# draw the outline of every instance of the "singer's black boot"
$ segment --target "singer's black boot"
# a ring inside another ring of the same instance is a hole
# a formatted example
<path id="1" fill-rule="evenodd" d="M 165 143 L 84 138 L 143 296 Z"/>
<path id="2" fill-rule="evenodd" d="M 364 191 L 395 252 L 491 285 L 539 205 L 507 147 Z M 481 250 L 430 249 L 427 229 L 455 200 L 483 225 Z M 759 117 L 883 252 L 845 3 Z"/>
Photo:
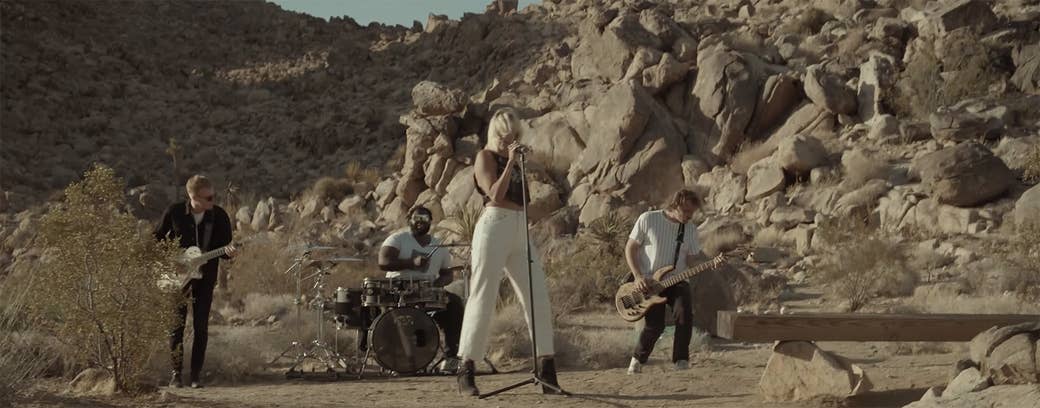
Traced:
<path id="1" fill-rule="evenodd" d="M 558 394 L 559 387 L 555 365 L 553 357 L 540 357 L 540 368 L 538 378 L 546 384 L 553 385 L 556 389 L 543 385 L 542 390 L 543 394 Z"/>
<path id="2" fill-rule="evenodd" d="M 465 360 L 458 372 L 457 377 L 459 391 L 460 395 L 478 396 L 479 392 L 475 384 L 475 363 L 471 360 Z"/>

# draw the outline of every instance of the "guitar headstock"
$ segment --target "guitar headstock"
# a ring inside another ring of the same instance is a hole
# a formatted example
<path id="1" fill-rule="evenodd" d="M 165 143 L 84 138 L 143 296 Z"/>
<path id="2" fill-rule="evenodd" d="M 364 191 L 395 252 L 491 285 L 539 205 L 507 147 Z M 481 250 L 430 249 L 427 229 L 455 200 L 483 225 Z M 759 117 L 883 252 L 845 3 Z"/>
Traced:
<path id="1" fill-rule="evenodd" d="M 725 259 L 746 259 L 753 252 L 751 247 L 743 245 L 728 251 L 719 253 L 719 257 L 723 257 Z"/>

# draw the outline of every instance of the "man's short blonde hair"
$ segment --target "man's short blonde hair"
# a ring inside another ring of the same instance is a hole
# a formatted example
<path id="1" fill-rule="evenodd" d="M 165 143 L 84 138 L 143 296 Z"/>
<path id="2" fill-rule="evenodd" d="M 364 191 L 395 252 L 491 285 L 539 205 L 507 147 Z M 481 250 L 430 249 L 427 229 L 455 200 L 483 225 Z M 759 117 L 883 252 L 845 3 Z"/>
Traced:
<path id="1" fill-rule="evenodd" d="M 690 204 L 694 206 L 698 209 L 702 207 L 702 200 L 696 192 L 688 189 L 682 189 L 674 193 L 668 204 L 668 208 L 673 209 L 678 209 L 685 205 Z"/>
<path id="2" fill-rule="evenodd" d="M 213 186 L 211 181 L 207 177 L 202 175 L 196 174 L 189 178 L 186 184 L 186 189 L 188 194 L 192 195 L 197 193 L 206 188 L 212 188 Z"/>

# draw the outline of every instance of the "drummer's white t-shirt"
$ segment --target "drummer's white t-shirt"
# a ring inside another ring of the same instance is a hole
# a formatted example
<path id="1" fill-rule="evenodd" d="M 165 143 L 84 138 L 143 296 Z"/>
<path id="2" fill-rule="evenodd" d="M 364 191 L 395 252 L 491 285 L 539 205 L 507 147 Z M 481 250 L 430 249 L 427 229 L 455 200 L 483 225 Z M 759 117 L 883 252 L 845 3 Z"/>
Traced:
<path id="1" fill-rule="evenodd" d="M 408 269 L 397 271 L 388 271 L 385 276 L 389 278 L 420 279 L 434 280 L 438 278 L 440 270 L 450 267 L 452 257 L 448 248 L 434 248 L 430 246 L 438 244 L 442 241 L 435 237 L 431 237 L 430 245 L 425 248 L 417 242 L 410 230 L 405 230 L 393 234 L 386 238 L 382 245 L 397 248 L 399 252 L 399 259 L 409 259 L 419 254 L 425 256 L 434 253 L 425 270 Z"/>

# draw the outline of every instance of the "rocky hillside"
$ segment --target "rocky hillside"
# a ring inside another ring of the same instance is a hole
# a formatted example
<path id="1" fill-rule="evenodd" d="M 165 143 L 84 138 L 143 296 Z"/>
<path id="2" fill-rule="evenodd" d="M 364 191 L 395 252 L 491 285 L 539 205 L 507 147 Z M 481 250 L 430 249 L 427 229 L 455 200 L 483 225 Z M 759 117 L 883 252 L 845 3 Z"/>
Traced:
<path id="1" fill-rule="evenodd" d="M 2 204 L 10 212 L 38 205 L 96 160 L 113 166 L 129 180 L 143 206 L 154 210 L 175 195 L 179 179 L 202 170 L 258 198 L 236 213 L 241 228 L 277 229 L 288 215 L 324 221 L 332 235 L 343 237 L 365 215 L 362 239 L 416 204 L 430 205 L 439 216 L 480 202 L 473 190 L 471 163 L 491 111 L 502 105 L 519 108 L 528 129 L 524 140 L 535 150 L 532 216 L 555 234 L 568 234 L 608 213 L 632 214 L 657 204 L 678 187 L 687 186 L 706 192 L 709 213 L 722 215 L 705 230 L 736 229 L 749 236 L 768 234 L 802 254 L 811 253 L 820 216 L 870 213 L 886 229 L 911 229 L 926 234 L 982 234 L 1037 217 L 1038 132 L 1040 121 L 1040 3 L 1034 0 L 882 0 L 748 1 L 548 0 L 515 12 L 505 1 L 456 21 L 438 15 L 412 27 L 359 26 L 347 17 L 326 22 L 260 2 L 2 2 Z M 322 176 L 340 179 L 351 160 L 376 171 L 377 178 L 330 194 L 300 194 Z M 10 217 L 4 234 L 13 238 L 29 227 Z"/>
<path id="2" fill-rule="evenodd" d="M 464 89 L 478 89 L 495 77 L 515 77 L 544 44 L 563 37 L 564 26 L 515 16 L 497 19 L 493 31 L 490 16 L 472 16 L 464 27 L 448 22 L 410 29 L 377 25 L 362 28 L 349 18 L 327 21 L 291 12 L 261 1 L 188 2 L 46 1 L 5 1 L 2 5 L 2 92 L 3 174 L 0 187 L 13 210 L 21 210 L 44 199 L 79 176 L 95 160 L 113 166 L 134 185 L 173 186 L 193 172 L 203 172 L 248 191 L 284 197 L 297 193 L 322 175 L 340 175 L 351 160 L 375 167 L 391 158 L 405 138 L 397 118 L 409 108 L 411 87 L 423 79 L 435 80 Z"/>

